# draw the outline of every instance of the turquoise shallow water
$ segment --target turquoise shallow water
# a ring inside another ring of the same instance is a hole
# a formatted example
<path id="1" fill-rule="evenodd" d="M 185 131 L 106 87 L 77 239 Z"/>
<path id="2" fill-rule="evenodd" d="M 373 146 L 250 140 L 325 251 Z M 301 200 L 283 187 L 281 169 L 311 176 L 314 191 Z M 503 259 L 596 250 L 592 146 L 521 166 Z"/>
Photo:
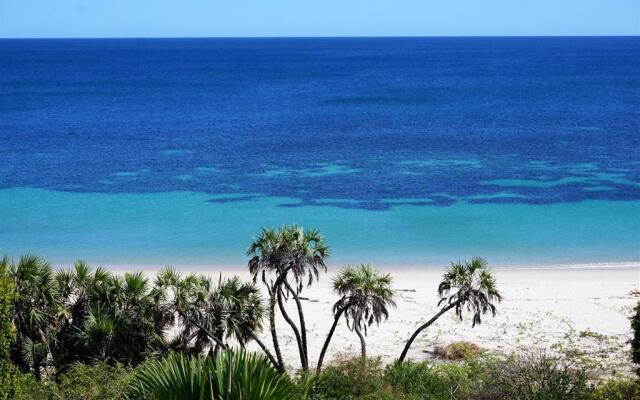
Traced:
<path id="1" fill-rule="evenodd" d="M 0 251 L 16 255 L 25 252 L 36 252 L 56 263 L 66 264 L 79 257 L 94 264 L 119 265 L 243 265 L 246 261 L 244 252 L 251 238 L 262 227 L 294 222 L 319 228 L 326 236 L 333 252 L 330 264 L 370 262 L 380 265 L 443 265 L 449 261 L 481 254 L 495 265 L 535 265 L 568 263 L 619 262 L 640 260 L 640 201 L 604 201 L 596 200 L 545 205 L 491 203 L 475 204 L 460 202 L 444 207 L 401 205 L 383 211 L 316 206 L 282 207 L 298 200 L 272 197 L 257 197 L 244 201 L 221 202 L 225 197 L 191 192 L 171 192 L 152 194 L 75 193 L 23 188 L 0 190 Z"/>

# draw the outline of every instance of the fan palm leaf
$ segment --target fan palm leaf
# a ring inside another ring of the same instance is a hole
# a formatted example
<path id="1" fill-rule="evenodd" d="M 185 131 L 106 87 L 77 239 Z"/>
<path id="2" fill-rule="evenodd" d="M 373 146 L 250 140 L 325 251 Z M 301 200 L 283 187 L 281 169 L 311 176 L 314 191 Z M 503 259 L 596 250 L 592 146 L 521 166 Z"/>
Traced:
<path id="1" fill-rule="evenodd" d="M 188 357 L 182 354 L 172 354 L 162 360 L 148 363 L 138 372 L 131 385 L 132 393 L 139 396 L 151 397 L 156 400 L 281 400 L 293 400 L 297 398 L 297 389 L 288 376 L 277 372 L 265 357 L 240 351 L 238 352 L 224 351 L 215 358 Z"/>

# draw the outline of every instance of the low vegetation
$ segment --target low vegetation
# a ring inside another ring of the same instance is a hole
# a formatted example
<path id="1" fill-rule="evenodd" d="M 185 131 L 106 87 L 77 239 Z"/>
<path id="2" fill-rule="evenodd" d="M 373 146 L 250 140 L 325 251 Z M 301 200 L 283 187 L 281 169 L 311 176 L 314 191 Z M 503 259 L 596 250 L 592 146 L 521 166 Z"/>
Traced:
<path id="1" fill-rule="evenodd" d="M 474 343 L 461 341 L 452 343 L 445 346 L 435 346 L 433 354 L 436 358 L 453 361 L 464 360 L 474 358 L 482 353 L 482 349 Z"/>
<path id="2" fill-rule="evenodd" d="M 136 367 L 111 366 L 101 363 L 88 365 L 77 364 L 59 378 L 49 377 L 39 381 L 29 374 L 18 375 L 16 399 L 114 400 L 211 399 L 374 400 L 630 400 L 640 399 L 640 381 L 629 378 L 601 382 L 589 380 L 585 371 L 568 367 L 560 360 L 535 352 L 517 356 L 503 357 L 488 354 L 458 362 L 414 362 L 394 363 L 384 366 L 378 358 L 342 358 L 327 366 L 316 379 L 302 372 L 295 378 L 280 374 L 263 356 L 221 352 L 215 362 L 210 359 L 173 354 L 161 360 L 146 362 Z"/>

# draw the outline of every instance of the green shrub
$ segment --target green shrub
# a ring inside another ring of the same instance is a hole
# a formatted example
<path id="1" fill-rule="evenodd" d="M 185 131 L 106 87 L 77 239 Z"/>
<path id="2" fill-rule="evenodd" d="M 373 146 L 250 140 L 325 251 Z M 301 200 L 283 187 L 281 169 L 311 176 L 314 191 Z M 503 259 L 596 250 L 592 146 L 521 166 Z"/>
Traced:
<path id="1" fill-rule="evenodd" d="M 125 399 L 125 393 L 134 374 L 132 370 L 119 365 L 114 367 L 101 363 L 90 365 L 76 363 L 67 372 L 59 377 L 57 381 L 53 379 L 43 379 L 39 382 L 32 374 L 22 374 L 18 377 L 16 399 L 21 400 L 47 399 L 64 400 L 116 400 Z"/>
<path id="2" fill-rule="evenodd" d="M 55 397 L 57 390 L 56 384 L 46 380 L 40 381 L 35 378 L 32 374 L 18 374 L 16 377 L 15 400 L 48 400 L 57 399 L 60 397 Z"/>
<path id="3" fill-rule="evenodd" d="M 623 379 L 611 380 L 597 387 L 592 395 L 591 400 L 636 400 L 640 399 L 640 384 L 639 380 Z"/>
<path id="4" fill-rule="evenodd" d="M 424 399 L 435 400 L 444 400 L 467 399 L 471 393 L 472 383 L 469 365 L 461 363 L 432 364 L 428 362 L 421 362 L 417 363 L 408 361 L 401 364 L 390 364 L 385 371 L 385 380 L 399 392 L 403 394 L 407 400 L 420 400 Z"/>
<path id="5" fill-rule="evenodd" d="M 93 365 L 88 365 L 77 363 L 72 366 L 71 369 L 60 377 L 58 387 L 58 393 L 60 398 L 66 400 L 113 400 L 122 399 L 125 392 L 133 376 L 133 371 L 120 365 L 110 366 L 104 363 L 100 363 Z"/>
<path id="6" fill-rule="evenodd" d="M 399 399 L 392 392 L 390 387 L 385 383 L 383 373 L 382 364 L 380 358 L 370 358 L 366 359 L 358 358 L 348 359 L 340 360 L 325 368 L 319 377 L 312 389 L 310 398 L 314 400 L 383 400 Z"/>
<path id="7" fill-rule="evenodd" d="M 639 301 L 635 307 L 633 316 L 631 318 L 631 324 L 633 332 L 633 337 L 631 340 L 632 360 L 638 367 L 635 372 L 640 376 L 640 303 Z"/>
<path id="8" fill-rule="evenodd" d="M 531 353 L 512 357 L 492 365 L 474 395 L 474 399 L 496 400 L 501 399 L 536 400 L 586 400 L 590 398 L 591 392 L 586 373 L 581 370 L 574 369 L 556 359 L 549 357 L 543 353 Z"/>

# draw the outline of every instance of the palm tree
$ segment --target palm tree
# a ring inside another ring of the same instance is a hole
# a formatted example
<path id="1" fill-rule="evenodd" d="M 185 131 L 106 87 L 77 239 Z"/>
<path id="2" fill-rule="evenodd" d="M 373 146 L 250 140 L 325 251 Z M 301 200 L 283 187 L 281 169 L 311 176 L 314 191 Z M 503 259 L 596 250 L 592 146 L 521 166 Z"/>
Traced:
<path id="1" fill-rule="evenodd" d="M 461 321 L 465 310 L 472 312 L 472 327 L 482 322 L 481 316 L 490 311 L 495 317 L 496 311 L 494 301 L 500 302 L 502 297 L 497 288 L 496 281 L 486 261 L 478 257 L 474 257 L 471 261 L 452 263 L 443 276 L 443 281 L 439 284 L 438 293 L 440 300 L 438 305 L 443 307 L 428 321 L 420 326 L 408 340 L 398 360 L 399 364 L 403 362 L 412 343 L 421 332 L 435 322 L 441 316 L 453 308 Z"/>
<path id="2" fill-rule="evenodd" d="M 278 229 L 263 229 L 260 234 L 250 245 L 247 254 L 251 258 L 248 264 L 255 282 L 259 276 L 267 287 L 269 294 L 269 317 L 271 334 L 277 359 L 281 370 L 284 366 L 279 346 L 275 324 L 275 308 L 277 303 L 282 315 L 293 331 L 298 345 L 302 369 L 308 371 L 308 350 L 305 320 L 301 301 L 299 297 L 305 282 L 309 287 L 319 276 L 319 271 L 326 268 L 325 260 L 329 255 L 329 249 L 320 233 L 314 229 L 304 230 L 296 225 L 282 227 Z M 288 314 L 284 304 L 290 295 L 294 300 L 298 311 L 299 327 Z"/>
<path id="3" fill-rule="evenodd" d="M 72 327 L 62 343 L 74 345 L 76 361 L 92 362 L 97 360 L 107 362 L 118 362 L 130 365 L 136 365 L 143 361 L 147 354 L 162 352 L 166 347 L 163 331 L 170 326 L 172 321 L 163 314 L 166 308 L 163 298 L 157 296 L 147 277 L 141 272 L 126 273 L 122 276 L 115 276 L 99 268 L 93 273 L 88 267 L 79 269 L 77 262 L 72 281 L 75 282 L 72 292 L 72 311 L 80 307 L 82 313 L 73 313 Z M 60 281 L 66 281 L 61 275 Z M 67 360 L 66 365 L 73 360 Z"/>
<path id="4" fill-rule="evenodd" d="M 56 336 L 55 349 L 53 356 L 57 374 L 61 373 L 74 362 L 84 360 L 87 356 L 78 350 L 76 335 L 82 328 L 90 314 L 91 305 L 94 300 L 95 284 L 95 278 L 94 273 L 84 261 L 76 261 L 72 269 L 67 270 L 63 269 L 57 270 L 54 276 L 56 283 L 56 290 L 58 298 L 65 310 L 65 314 L 59 331 Z M 102 273 L 102 269 L 97 272 Z"/>
<path id="5" fill-rule="evenodd" d="M 13 279 L 16 290 L 16 299 L 14 304 L 13 321 L 16 328 L 16 339 L 13 351 L 13 361 L 24 372 L 32 371 L 39 380 L 42 368 L 46 366 L 48 360 L 52 353 L 51 348 L 55 339 L 55 335 L 60 326 L 60 317 L 64 315 L 64 308 L 58 299 L 55 282 L 51 265 L 34 255 L 24 255 L 17 263 L 4 259 L 2 264 L 8 264 L 9 277 Z"/>
<path id="6" fill-rule="evenodd" d="M 257 335 L 262 329 L 262 322 L 265 312 L 259 290 L 254 284 L 242 282 L 237 276 L 229 279 L 219 278 L 218 284 L 214 286 L 208 278 L 190 275 L 182 279 L 179 273 L 171 269 L 164 269 L 157 277 L 157 288 L 172 286 L 175 309 L 183 329 L 175 347 L 197 355 L 209 347 L 210 354 L 215 356 L 219 350 L 229 348 L 228 339 L 235 339 L 243 348 L 248 341 L 253 340 L 259 345 L 271 362 L 277 366 L 277 361 Z M 193 345 L 189 351 L 192 341 Z"/>
<path id="7" fill-rule="evenodd" d="M 342 297 L 333 305 L 334 321 L 322 349 L 316 368 L 316 374 L 320 373 L 324 356 L 328 348 L 330 341 L 341 316 L 344 315 L 350 329 L 355 331 L 361 341 L 361 357 L 366 359 L 366 346 L 365 337 L 368 327 L 374 323 L 379 324 L 383 318 L 388 319 L 388 306 L 395 307 L 394 297 L 396 292 L 391 288 L 392 282 L 391 274 L 380 274 L 370 265 L 363 264 L 358 266 L 348 266 L 342 269 L 338 275 L 333 279 L 333 291 Z"/>
<path id="8" fill-rule="evenodd" d="M 133 365 L 140 363 L 150 353 L 161 353 L 167 349 L 163 333 L 173 322 L 169 317 L 166 298 L 157 295 L 157 291 L 142 272 L 126 273 L 122 276 L 116 276 L 101 268 L 94 271 L 84 262 L 78 260 L 70 270 L 59 270 L 55 275 L 57 297 L 65 311 L 55 338 L 52 357 L 58 374 L 63 372 L 74 362 L 92 362 L 96 361 L 117 362 Z"/>

